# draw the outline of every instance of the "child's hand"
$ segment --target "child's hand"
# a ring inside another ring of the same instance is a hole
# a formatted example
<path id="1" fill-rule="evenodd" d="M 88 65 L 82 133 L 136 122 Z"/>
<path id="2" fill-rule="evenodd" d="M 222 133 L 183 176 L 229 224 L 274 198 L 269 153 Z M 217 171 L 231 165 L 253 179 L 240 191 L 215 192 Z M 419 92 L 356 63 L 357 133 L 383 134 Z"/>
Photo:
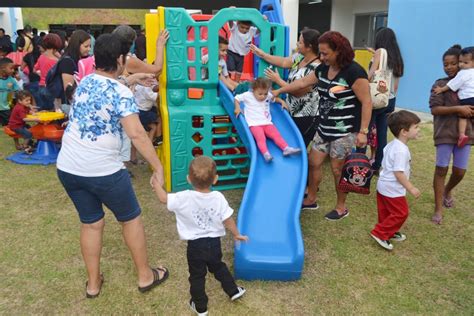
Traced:
<path id="1" fill-rule="evenodd" d="M 281 104 L 282 108 L 283 109 L 289 111 L 290 111 L 288 104 L 284 101 L 282 100 Z"/>
<path id="2" fill-rule="evenodd" d="M 242 241 L 247 242 L 249 240 L 248 236 L 242 235 L 236 235 L 235 237 L 234 235 L 234 240 L 237 241 Z"/>
<path id="3" fill-rule="evenodd" d="M 413 195 L 416 198 L 418 198 L 421 194 L 420 190 L 418 188 L 414 187 L 413 187 L 409 189 L 409 193 Z"/>
<path id="4" fill-rule="evenodd" d="M 241 109 L 239 108 L 235 108 L 234 111 L 235 116 L 238 117 L 241 113 Z"/>
<path id="5" fill-rule="evenodd" d="M 442 93 L 443 93 L 442 87 L 438 86 L 433 89 L 435 94 L 438 95 Z"/>

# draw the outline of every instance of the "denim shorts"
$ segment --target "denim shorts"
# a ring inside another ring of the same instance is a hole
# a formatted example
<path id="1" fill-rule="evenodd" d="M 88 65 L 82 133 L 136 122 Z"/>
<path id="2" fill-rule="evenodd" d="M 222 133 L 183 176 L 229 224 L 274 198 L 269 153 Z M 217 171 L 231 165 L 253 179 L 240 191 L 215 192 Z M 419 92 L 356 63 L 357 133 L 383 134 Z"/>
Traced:
<path id="1" fill-rule="evenodd" d="M 111 210 L 119 222 L 124 222 L 129 221 L 137 217 L 141 214 L 141 210 L 135 195 L 130 178 L 129 174 L 126 169 L 122 169 L 111 175 L 96 177 L 84 177 L 71 174 L 58 169 L 57 172 L 59 179 L 74 204 L 79 215 L 80 221 L 85 224 L 95 223 L 104 217 L 103 204 Z"/>

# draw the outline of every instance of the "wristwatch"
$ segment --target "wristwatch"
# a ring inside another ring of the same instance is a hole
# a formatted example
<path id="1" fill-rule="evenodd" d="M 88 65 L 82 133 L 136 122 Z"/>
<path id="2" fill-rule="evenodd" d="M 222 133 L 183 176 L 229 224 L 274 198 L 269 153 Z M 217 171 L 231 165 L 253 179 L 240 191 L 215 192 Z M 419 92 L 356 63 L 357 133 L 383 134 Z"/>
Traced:
<path id="1" fill-rule="evenodd" d="M 367 135 L 369 133 L 369 129 L 368 128 L 364 128 L 360 130 L 359 133 L 361 133 Z"/>

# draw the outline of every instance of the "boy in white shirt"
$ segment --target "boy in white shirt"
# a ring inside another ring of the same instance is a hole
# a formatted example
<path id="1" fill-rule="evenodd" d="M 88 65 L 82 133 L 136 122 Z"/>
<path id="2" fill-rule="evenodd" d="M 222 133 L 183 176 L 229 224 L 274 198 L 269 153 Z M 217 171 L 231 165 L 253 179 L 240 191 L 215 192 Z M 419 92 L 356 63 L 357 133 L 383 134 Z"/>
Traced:
<path id="1" fill-rule="evenodd" d="M 219 35 L 218 42 L 218 55 L 219 59 L 218 62 L 218 72 L 219 78 L 226 86 L 226 87 L 232 91 L 234 91 L 239 84 L 230 78 L 225 58 L 226 58 L 229 44 L 227 40 Z M 203 64 L 208 64 L 208 54 L 204 54 L 201 59 Z M 207 73 L 203 74 L 203 78 L 207 79 L 208 75 Z"/>
<path id="2" fill-rule="evenodd" d="M 242 72 L 244 61 L 244 57 L 249 53 L 250 49 L 250 45 L 254 36 L 258 33 L 258 29 L 252 25 L 252 21 L 229 21 L 230 31 L 231 35 L 229 39 L 229 43 L 227 61 L 227 66 L 233 80 L 239 83 Z M 266 19 L 266 16 L 263 17 Z"/>
<path id="3" fill-rule="evenodd" d="M 407 218 L 409 213 L 409 209 L 406 198 L 406 191 L 410 192 L 415 198 L 419 197 L 421 193 L 409 180 L 411 155 L 407 144 L 408 140 L 418 139 L 420 118 L 412 112 L 401 110 L 390 115 L 388 119 L 388 125 L 395 138 L 395 139 L 385 146 L 382 164 L 382 169 L 377 184 L 377 196 L 378 222 L 375 227 L 371 232 L 371 236 L 376 240 L 379 245 L 387 250 L 392 250 L 393 246 L 389 240 L 403 241 L 407 237 L 399 231 Z"/>
<path id="4" fill-rule="evenodd" d="M 215 162 L 211 158 L 204 156 L 197 156 L 191 163 L 189 167 L 188 181 L 195 189 L 168 194 L 163 188 L 160 182 L 153 178 L 152 186 L 161 203 L 167 203 L 167 209 L 176 214 L 177 226 L 180 239 L 188 241 L 187 252 L 187 257 L 189 272 L 190 292 L 191 296 L 190 307 L 198 315 L 208 315 L 207 307 L 208 299 L 205 290 L 205 279 L 208 269 L 215 277 L 220 282 L 223 289 L 229 297 L 233 301 L 243 296 L 246 290 L 242 287 L 237 286 L 233 277 L 222 259 L 222 254 L 220 238 L 225 235 L 225 227 L 230 230 L 236 241 L 247 241 L 248 237 L 240 234 L 232 217 L 233 210 L 229 205 L 222 193 L 215 191 L 211 191 L 211 186 L 217 182 L 218 178 Z"/>
<path id="5" fill-rule="evenodd" d="M 471 106 L 474 105 L 474 46 L 462 49 L 459 58 L 459 68 L 461 69 L 454 78 L 449 81 L 444 87 L 439 87 L 434 88 L 434 93 L 439 94 L 450 90 L 457 91 L 461 105 Z M 466 135 L 467 119 L 459 117 L 458 120 L 458 128 L 459 136 L 457 144 L 458 147 L 464 147 L 468 142 L 470 138 Z"/>

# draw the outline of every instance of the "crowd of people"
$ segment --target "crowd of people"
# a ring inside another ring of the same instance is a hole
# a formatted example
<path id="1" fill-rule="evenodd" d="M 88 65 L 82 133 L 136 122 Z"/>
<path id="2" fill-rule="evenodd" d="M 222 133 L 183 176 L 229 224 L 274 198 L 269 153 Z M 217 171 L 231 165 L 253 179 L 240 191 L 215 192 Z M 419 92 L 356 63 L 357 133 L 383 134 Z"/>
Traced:
<path id="1" fill-rule="evenodd" d="M 80 246 L 87 271 L 86 298 L 98 297 L 105 278 L 100 269 L 100 260 L 104 227 L 104 205 L 111 210 L 122 227 L 123 236 L 137 270 L 139 292 L 146 292 L 165 281 L 171 275 L 167 267 L 149 265 L 141 210 L 124 162 L 138 163 L 138 152 L 153 170 L 150 182 L 159 200 L 176 214 L 179 237 L 188 241 L 187 255 L 190 277 L 191 308 L 199 315 L 207 315 L 207 298 L 204 287 L 207 270 L 214 274 L 231 300 L 239 299 L 246 291 L 237 285 L 222 259 L 220 240 L 227 226 L 237 241 L 251 242 L 252 237 L 240 234 L 231 217 L 233 212 L 222 193 L 211 191 L 218 179 L 215 162 L 207 157 L 197 157 L 190 163 L 188 180 L 194 189 L 169 195 L 163 188 L 164 181 L 163 168 L 154 149 L 161 135 L 159 112 L 155 106 L 159 97 L 156 79 L 162 71 L 164 49 L 169 36 L 166 30 L 161 32 L 156 43 L 156 57 L 153 63 L 145 63 L 143 32 L 138 34 L 130 26 L 120 25 L 113 32 L 95 38 L 83 30 L 75 30 L 69 38 L 53 33 L 39 35 L 28 25 L 16 40 L 14 49 L 4 30 L 0 29 L 0 122 L 25 137 L 24 147 L 17 147 L 31 153 L 33 145 L 25 118 L 28 113 L 38 110 L 65 111 L 69 116 L 57 163 L 58 178 L 75 206 L 81 222 Z M 289 146 L 272 123 L 269 108 L 272 100 L 287 108 L 308 148 L 308 184 L 301 210 L 317 210 L 324 162 L 329 159 L 337 196 L 334 207 L 324 217 L 335 222 L 348 216 L 347 195 L 338 185 L 346 158 L 356 150 L 365 153 L 368 142 L 372 152 L 372 173 L 378 177 L 376 188 L 377 194 L 378 222 L 370 234 L 381 247 L 392 251 L 392 241 L 404 241 L 406 237 L 401 228 L 409 213 L 406 191 L 418 198 L 421 193 L 410 180 L 410 163 L 412 159 L 407 143 L 418 138 L 420 120 L 415 114 L 403 110 L 394 112 L 399 80 L 404 74 L 404 64 L 394 31 L 384 27 L 376 33 L 373 60 L 368 72 L 354 60 L 354 52 L 348 39 L 338 32 L 330 31 L 324 33 L 306 28 L 301 31 L 295 53 L 287 57 L 274 56 L 251 43 L 258 30 L 248 21 L 231 22 L 231 35 L 229 39 L 219 38 L 218 76 L 235 95 L 235 115 L 243 114 L 266 161 L 271 164 L 272 158 L 266 146 L 266 137 L 272 138 L 283 151 L 283 155 L 306 154 L 304 149 Z M 436 163 L 433 183 L 435 208 L 432 222 L 442 224 L 443 210 L 454 206 L 453 190 L 465 176 L 474 139 L 473 118 L 474 48 L 455 45 L 442 54 L 442 62 L 447 78 L 437 79 L 432 88 L 429 103 L 434 119 L 434 140 L 436 148 Z M 370 85 L 385 53 L 391 77 L 388 102 L 382 109 L 373 109 Z M 250 51 L 273 66 L 265 70 L 265 78 L 256 78 L 248 92 L 239 91 L 243 60 Z M 276 68 L 290 69 L 288 80 L 282 79 Z M 387 144 L 387 129 L 391 130 L 394 140 Z M 452 156 L 452 176 L 445 182 Z M 271 91 L 271 81 L 280 87 Z M 239 110 L 241 101 L 246 105 L 244 111 Z M 286 101 L 277 97 L 287 93 Z M 202 63 L 209 62 L 204 55 Z"/>

